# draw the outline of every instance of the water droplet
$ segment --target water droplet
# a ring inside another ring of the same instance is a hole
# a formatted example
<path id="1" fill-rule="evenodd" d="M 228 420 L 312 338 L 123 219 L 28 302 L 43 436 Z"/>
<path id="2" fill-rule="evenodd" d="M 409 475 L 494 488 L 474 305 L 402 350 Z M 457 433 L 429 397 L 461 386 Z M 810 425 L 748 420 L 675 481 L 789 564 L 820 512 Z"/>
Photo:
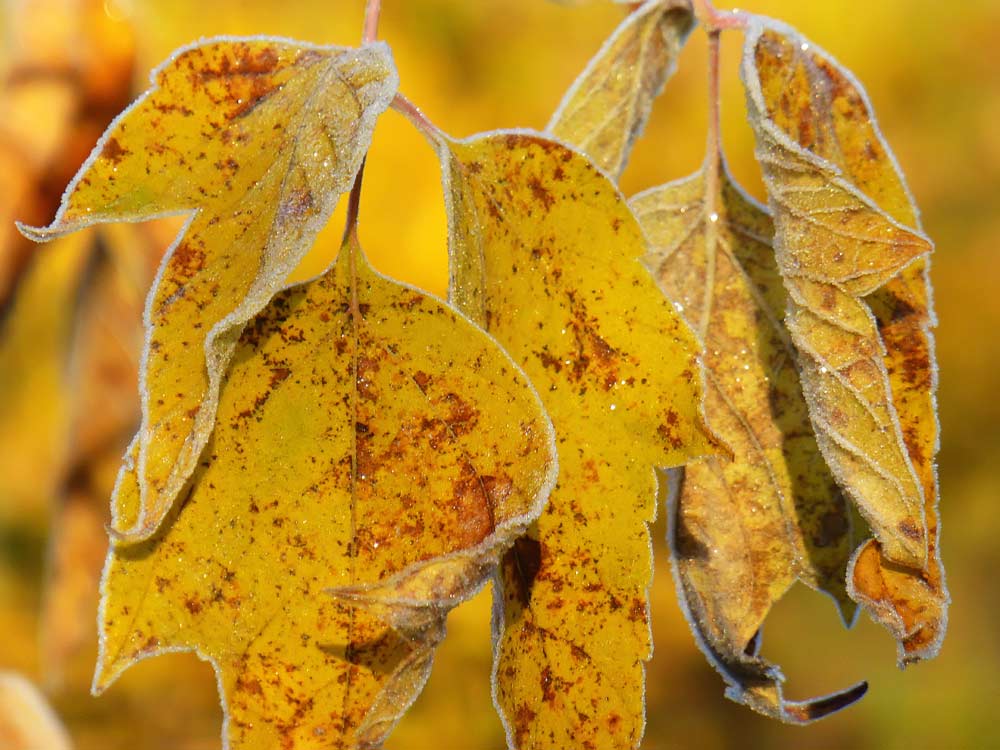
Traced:
<path id="1" fill-rule="evenodd" d="M 824 366 L 821 367 L 820 368 L 820 373 L 823 374 L 827 374 L 829 369 Z"/>
<path id="2" fill-rule="evenodd" d="M 800 47 L 801 51 L 805 52 L 809 50 L 809 44 L 804 42 L 803 42 Z"/>
<path id="3" fill-rule="evenodd" d="M 709 219 L 712 223 L 716 223 L 719 219 L 719 215 L 715 212 L 714 212 L 710 214 Z"/>
<path id="4" fill-rule="evenodd" d="M 616 410 L 617 407 L 616 404 L 611 404 L 610 406 L 610 410 L 612 411 Z"/>

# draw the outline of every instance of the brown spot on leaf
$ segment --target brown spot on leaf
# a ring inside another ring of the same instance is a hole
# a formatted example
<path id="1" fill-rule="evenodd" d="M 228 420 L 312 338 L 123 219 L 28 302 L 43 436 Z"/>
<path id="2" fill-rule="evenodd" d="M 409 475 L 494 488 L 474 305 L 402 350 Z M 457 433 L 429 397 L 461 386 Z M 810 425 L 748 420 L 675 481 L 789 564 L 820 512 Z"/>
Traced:
<path id="1" fill-rule="evenodd" d="M 115 137 L 109 138 L 101 152 L 101 156 L 116 164 L 120 162 L 124 157 L 131 153 L 128 149 L 124 148 Z"/>

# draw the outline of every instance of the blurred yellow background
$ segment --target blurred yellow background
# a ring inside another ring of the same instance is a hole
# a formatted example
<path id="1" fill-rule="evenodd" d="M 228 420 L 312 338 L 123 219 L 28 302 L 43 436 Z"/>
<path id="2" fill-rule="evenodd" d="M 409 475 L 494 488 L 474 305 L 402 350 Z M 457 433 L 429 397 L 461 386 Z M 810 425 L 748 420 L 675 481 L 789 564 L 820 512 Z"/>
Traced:
<path id="1" fill-rule="evenodd" d="M 852 631 L 844 631 L 829 600 L 798 588 L 777 607 L 766 627 L 763 654 L 785 667 L 789 697 L 817 696 L 868 678 L 871 691 L 857 706 L 805 729 L 771 723 L 722 698 L 722 681 L 697 651 L 674 598 L 661 519 L 654 530 L 657 566 L 653 592 L 654 658 L 648 670 L 648 728 L 644 748 L 1000 748 L 996 711 L 1000 641 L 997 637 L 1000 512 L 996 507 L 1000 450 L 1000 401 L 994 395 L 1000 365 L 1000 185 L 1000 3 L 995 0 L 747 0 L 742 9 L 786 20 L 849 67 L 867 87 L 886 136 L 897 154 L 936 246 L 932 269 L 939 325 L 943 555 L 954 603 L 948 636 L 937 660 L 899 672 L 891 638 L 863 617 Z M 384 0 L 380 36 L 392 45 L 404 92 L 437 125 L 454 136 L 507 127 L 543 128 L 572 80 L 622 17 L 622 8 L 602 0 L 568 5 L 539 0 Z M 98 700 L 85 693 L 95 647 L 91 612 L 84 646 L 51 699 L 81 750 L 218 748 L 221 717 L 211 669 L 190 655 L 163 657 L 136 666 Z M 381 120 L 368 161 L 361 215 L 361 240 L 377 269 L 441 295 L 445 288 L 446 229 L 436 158 L 404 118 L 391 112 Z M 134 92 L 144 88 L 149 70 L 177 46 L 208 35 L 260 33 L 354 46 L 360 36 L 363 0 L 108 0 L 103 7 L 111 49 L 130 50 L 129 33 L 134 32 Z M 455 611 L 428 687 L 387 743 L 389 749 L 500 750 L 505 742 L 490 699 L 489 592 Z M 0 669 L 14 669 L 40 680 L 38 630 L 50 520 L 42 477 L 35 498 L 0 493 Z M 696 29 L 622 181 L 626 195 L 692 173 L 702 160 L 706 119 L 704 34 Z M 82 0 L 26 0 L 7 4 L 0 30 L 8 40 L 0 53 L 4 65 L 77 54 L 45 39 L 66 39 L 58 9 L 87 4 Z M 723 133 L 733 171 L 750 193 L 763 197 L 737 75 L 740 37 L 727 33 L 723 51 Z M 1 132 L 37 131 L 60 112 L 56 93 L 18 128 L 16 102 L 0 102 Z M 297 276 L 315 275 L 333 257 L 342 227 L 342 207 Z M 54 7 L 25 33 L 11 7 Z M 16 481 L 17 467 L 0 457 L 0 492 Z M 27 369 L 0 374 L 0 386 L 37 376 Z M 0 451 L 20 439 L 0 436 Z M 155 235 L 168 243 L 170 227 Z"/>

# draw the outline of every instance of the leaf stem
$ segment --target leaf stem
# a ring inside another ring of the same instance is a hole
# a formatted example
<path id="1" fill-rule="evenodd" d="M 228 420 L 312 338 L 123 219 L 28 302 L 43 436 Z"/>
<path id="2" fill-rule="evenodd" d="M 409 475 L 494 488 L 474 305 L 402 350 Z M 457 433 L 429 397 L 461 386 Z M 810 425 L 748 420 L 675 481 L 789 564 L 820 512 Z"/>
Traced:
<path id="1" fill-rule="evenodd" d="M 404 116 L 433 143 L 441 141 L 444 137 L 443 132 L 428 119 L 420 109 L 401 93 L 397 93 L 392 102 L 391 107 Z"/>
<path id="2" fill-rule="evenodd" d="M 738 10 L 720 11 L 715 8 L 711 0 L 693 0 L 694 12 L 699 22 L 705 26 L 709 33 L 732 29 L 744 30 L 748 27 L 751 15 Z"/>
<path id="3" fill-rule="evenodd" d="M 721 31 L 717 29 L 708 29 L 708 130 L 705 162 L 703 167 L 704 183 L 703 219 L 705 228 L 706 272 L 705 299 L 698 331 L 702 344 L 707 340 L 715 291 L 716 262 L 719 237 L 721 178 L 723 163 L 720 126 L 720 41 Z"/>
<path id="4" fill-rule="evenodd" d="M 722 159 L 721 124 L 720 57 L 720 30 L 714 29 L 708 31 L 708 84 L 707 88 L 708 108 L 706 167 L 709 183 L 717 182 L 718 175 Z M 717 191 L 713 189 L 715 185 L 708 186 L 710 196 L 714 196 Z"/>
<path id="5" fill-rule="evenodd" d="M 381 0 L 367 0 L 365 12 L 365 16 L 362 40 L 363 45 L 377 40 L 377 32 L 381 9 Z"/>

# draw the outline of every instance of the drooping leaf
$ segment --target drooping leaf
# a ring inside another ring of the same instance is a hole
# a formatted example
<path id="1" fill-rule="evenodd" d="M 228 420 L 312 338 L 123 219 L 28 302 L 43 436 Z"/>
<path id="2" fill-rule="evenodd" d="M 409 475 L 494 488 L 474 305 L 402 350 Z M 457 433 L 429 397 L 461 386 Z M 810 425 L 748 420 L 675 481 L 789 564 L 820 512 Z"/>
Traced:
<path id="1" fill-rule="evenodd" d="M 99 222 L 134 221 L 171 213 L 195 212 L 168 255 L 147 305 L 147 339 L 143 371 L 143 416 L 138 459 L 141 511 L 130 527 L 115 527 L 120 536 L 136 541 L 149 537 L 163 520 L 193 469 L 212 429 L 221 379 L 245 322 L 261 309 L 305 253 L 341 195 L 349 187 L 367 149 L 375 119 L 388 106 L 398 82 L 387 47 L 378 43 L 358 49 L 302 46 L 280 39 L 209 40 L 183 50 L 153 74 L 154 88 L 113 123 L 68 190 L 54 222 L 45 229 L 24 230 L 34 239 L 43 240 Z"/>
<path id="2" fill-rule="evenodd" d="M 607 41 L 570 88 L 548 126 L 547 131 L 578 148 L 615 178 L 619 177 L 627 162 L 633 143 L 645 126 L 653 102 L 675 70 L 677 56 L 694 24 L 690 0 L 649 0 L 632 13 Z"/>
<path id="3" fill-rule="evenodd" d="M 869 181 L 883 149 L 870 126 L 852 124 L 862 112 L 850 108 L 842 77 L 831 78 L 832 63 L 800 38 L 762 21 L 747 36 L 742 72 L 747 90 L 750 118 L 758 143 L 757 151 L 775 218 L 777 260 L 791 299 L 785 321 L 799 354 L 804 389 L 820 446 L 836 477 L 856 503 L 890 558 L 921 569 L 927 561 L 927 538 L 923 493 L 905 446 L 895 410 L 876 319 L 863 298 L 878 289 L 916 259 L 930 252 L 931 244 L 917 228 L 898 221 L 878 204 L 879 192 L 871 195 Z"/>
<path id="4" fill-rule="evenodd" d="M 656 482 L 653 467 L 675 465 L 712 448 L 700 419 L 701 387 L 695 340 L 638 261 L 646 251 L 640 228 L 614 184 L 582 155 L 541 135 L 501 132 L 457 142 L 438 136 L 450 223 L 451 299 L 495 336 L 526 371 L 540 393 L 556 429 L 560 458 L 560 480 L 537 524 L 505 555 L 496 582 L 494 693 L 512 748 L 637 747 L 644 727 L 644 666 L 651 650 L 647 595 L 651 574 L 649 523 L 655 516 Z"/>
<path id="5" fill-rule="evenodd" d="M 41 250 L 21 278 L 10 310 L 0 329 L 0 514 L 17 513 L 44 508 L 59 489 L 69 448 L 67 427 L 71 412 L 69 350 L 74 330 L 74 317 L 82 276 L 90 255 L 90 237 L 82 235 L 64 238 Z"/>
<path id="6" fill-rule="evenodd" d="M 37 688 L 20 674 L 9 672 L 0 672 L 0 746 L 7 750 L 70 750 L 72 746 L 69 735 L 58 718 Z"/>
<path id="7" fill-rule="evenodd" d="M 280 292 L 245 329 L 222 387 L 216 427 L 183 502 L 150 541 L 112 547 L 102 587 L 101 651 L 94 689 L 101 690 L 138 659 L 174 650 L 194 650 L 217 668 L 227 715 L 225 738 L 230 748 L 377 747 L 422 686 L 448 610 L 480 589 L 501 551 L 537 516 L 554 481 L 556 468 L 553 430 L 526 378 L 492 340 L 442 303 L 381 277 L 368 266 L 352 234 L 333 268 L 317 279 Z M 114 505 L 119 527 L 133 523 L 140 512 L 135 443 L 119 479 Z"/>
<path id="8" fill-rule="evenodd" d="M 708 426 L 732 449 L 732 457 L 710 457 L 677 470 L 678 485 L 668 527 L 679 594 L 700 645 L 729 684 L 728 696 L 765 714 L 791 723 L 805 723 L 848 704 L 864 692 L 860 686 L 837 696 L 800 703 L 784 701 L 779 669 L 757 655 L 762 625 L 773 604 L 798 580 L 833 597 L 846 621 L 852 622 L 855 608 L 845 589 L 845 571 L 852 549 L 849 510 L 817 447 L 794 364 L 794 351 L 781 322 L 787 300 L 772 249 L 773 226 L 768 213 L 734 185 L 721 159 L 709 159 L 697 175 L 638 194 L 630 203 L 652 247 L 645 261 L 668 297 L 674 301 L 702 343 L 706 379 L 705 413 Z"/>
<path id="9" fill-rule="evenodd" d="M 828 55 L 780 24 L 760 19 L 747 37 L 742 71 L 761 163 L 775 215 L 777 258 L 791 296 L 788 325 L 800 354 L 804 388 L 821 447 L 836 477 L 871 524 L 876 538 L 858 550 L 848 574 L 849 592 L 898 637 L 901 663 L 934 655 L 944 634 L 948 601 L 938 549 L 937 486 L 934 465 L 938 434 L 934 395 L 936 387 L 927 256 L 932 246 L 920 228 L 917 212 L 894 158 L 874 121 L 872 109 L 860 84 Z"/>

